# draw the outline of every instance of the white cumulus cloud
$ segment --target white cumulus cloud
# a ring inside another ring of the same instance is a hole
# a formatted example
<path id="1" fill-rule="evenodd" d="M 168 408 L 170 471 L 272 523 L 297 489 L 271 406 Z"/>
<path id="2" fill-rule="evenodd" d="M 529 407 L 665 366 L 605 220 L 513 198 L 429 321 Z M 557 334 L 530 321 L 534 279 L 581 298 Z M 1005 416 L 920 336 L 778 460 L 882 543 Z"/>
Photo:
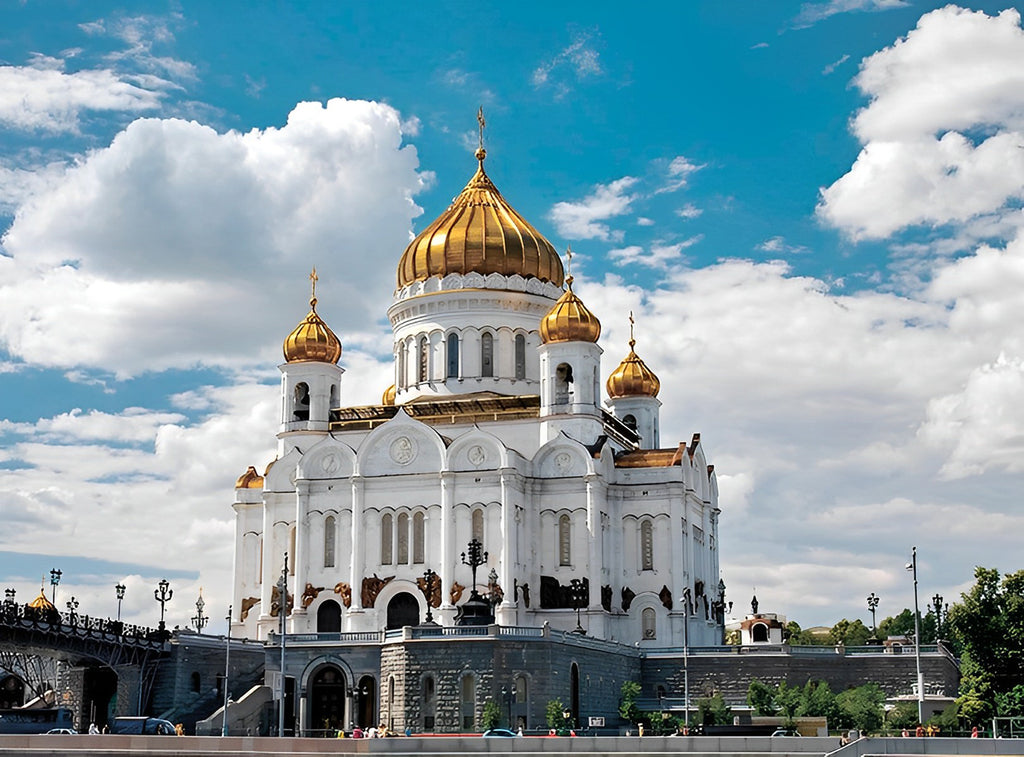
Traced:
<path id="1" fill-rule="evenodd" d="M 635 177 L 627 176 L 606 184 L 597 185 L 592 193 L 579 202 L 559 202 L 554 205 L 548 216 L 562 236 L 569 239 L 580 239 L 621 240 L 623 232 L 611 230 L 603 221 L 626 214 L 631 210 L 631 206 L 636 197 L 628 191 L 638 182 Z"/>

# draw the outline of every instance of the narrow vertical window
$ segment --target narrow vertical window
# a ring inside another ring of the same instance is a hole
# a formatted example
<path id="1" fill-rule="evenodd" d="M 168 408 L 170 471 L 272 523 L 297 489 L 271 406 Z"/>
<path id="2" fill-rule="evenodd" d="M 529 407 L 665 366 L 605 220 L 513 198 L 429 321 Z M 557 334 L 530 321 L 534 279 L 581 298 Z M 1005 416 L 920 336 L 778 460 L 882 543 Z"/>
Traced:
<path id="1" fill-rule="evenodd" d="M 515 379 L 526 379 L 526 337 L 520 334 L 515 337 Z"/>
<path id="2" fill-rule="evenodd" d="M 645 608 L 642 612 L 642 638 L 647 640 L 656 638 L 656 614 L 654 608 Z"/>
<path id="3" fill-rule="evenodd" d="M 481 376 L 486 377 L 493 377 L 493 363 L 494 351 L 493 336 L 489 333 L 484 332 L 481 336 Z"/>
<path id="4" fill-rule="evenodd" d="M 564 363 L 557 365 L 554 386 L 554 404 L 567 404 L 569 400 L 570 389 L 573 382 L 573 373 L 572 368 L 569 364 Z"/>
<path id="5" fill-rule="evenodd" d="M 458 334 L 453 332 L 448 335 L 447 340 L 447 378 L 457 378 L 459 375 L 459 338 Z"/>
<path id="6" fill-rule="evenodd" d="M 425 561 L 424 553 L 425 531 L 424 516 L 422 512 L 416 512 L 413 517 L 413 564 L 423 564 Z"/>
<path id="7" fill-rule="evenodd" d="M 559 562 L 560 566 L 571 566 L 571 520 L 568 514 L 563 514 L 559 520 L 559 529 L 558 533 L 559 543 Z"/>
<path id="8" fill-rule="evenodd" d="M 392 556 L 393 534 L 393 522 L 391 514 L 384 514 L 381 520 L 381 564 L 391 564 L 393 560 Z"/>
<path id="9" fill-rule="evenodd" d="M 409 552 L 408 548 L 409 544 L 409 517 L 407 513 L 402 513 L 398 515 L 397 524 L 397 563 L 403 565 L 409 563 Z"/>
<path id="10" fill-rule="evenodd" d="M 404 342 L 399 344 L 398 351 L 397 377 L 396 386 L 398 390 L 404 389 L 407 385 L 406 368 L 406 346 Z"/>
<path id="11" fill-rule="evenodd" d="M 310 397 L 309 388 L 306 383 L 297 383 L 294 389 L 294 399 L 293 420 L 300 421 L 305 421 L 309 420 L 310 408 Z"/>
<path id="12" fill-rule="evenodd" d="M 641 570 L 654 570 L 653 546 L 653 529 L 651 520 L 644 520 L 641 524 L 640 535 Z"/>
<path id="13" fill-rule="evenodd" d="M 426 337 L 421 337 L 419 341 L 418 354 L 418 381 L 421 383 L 428 381 L 429 351 L 429 345 Z"/>
<path id="14" fill-rule="evenodd" d="M 475 689 L 475 682 L 472 674 L 464 674 L 461 680 L 460 693 L 460 708 L 462 719 L 462 731 L 469 731 L 473 730 L 475 726 L 475 706 L 476 702 Z"/>
<path id="15" fill-rule="evenodd" d="M 482 510 L 476 509 L 472 515 L 472 534 L 471 538 L 478 540 L 482 545 L 484 542 L 484 516 Z"/>
<path id="16" fill-rule="evenodd" d="M 292 526 L 289 531 L 289 565 L 288 569 L 290 575 L 294 575 L 295 571 L 295 565 L 297 561 L 295 549 L 296 541 L 296 527 Z"/>
<path id="17" fill-rule="evenodd" d="M 326 516 L 324 523 L 324 568 L 335 568 L 336 523 L 335 516 Z"/>

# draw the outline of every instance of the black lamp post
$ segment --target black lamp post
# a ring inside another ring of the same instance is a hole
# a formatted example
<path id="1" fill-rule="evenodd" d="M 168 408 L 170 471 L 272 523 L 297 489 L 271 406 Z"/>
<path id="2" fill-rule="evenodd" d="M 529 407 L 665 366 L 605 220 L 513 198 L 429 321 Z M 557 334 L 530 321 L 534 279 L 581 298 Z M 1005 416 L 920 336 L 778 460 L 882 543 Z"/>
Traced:
<path id="1" fill-rule="evenodd" d="M 718 584 L 718 596 L 711 604 L 715 617 L 715 621 L 720 627 L 720 641 L 724 645 L 725 637 L 725 615 L 727 611 L 731 613 L 733 602 L 726 602 L 726 586 L 721 578 Z"/>
<path id="2" fill-rule="evenodd" d="M 169 583 L 166 579 L 162 579 L 158 584 L 158 589 L 154 590 L 154 598 L 160 605 L 160 619 L 158 629 L 162 635 L 165 631 L 166 627 L 165 620 L 165 605 L 173 597 L 173 590 L 169 589 Z"/>
<path id="3" fill-rule="evenodd" d="M 222 737 L 228 736 L 229 675 L 230 673 L 230 636 L 232 617 L 232 605 L 229 605 L 228 611 L 226 616 L 227 626 L 227 630 L 225 640 L 226 645 L 225 650 L 225 666 L 223 700 L 222 731 Z"/>
<path id="4" fill-rule="evenodd" d="M 427 568 L 423 575 L 424 583 L 424 587 L 423 591 L 426 602 L 426 608 L 425 625 L 435 625 L 432 614 L 432 610 L 431 603 L 434 586 L 434 581 L 437 580 L 437 575 L 432 569 Z"/>
<path id="5" fill-rule="evenodd" d="M 121 614 L 121 608 L 123 599 L 125 595 L 126 587 L 120 583 L 114 586 L 118 602 L 117 617 L 117 621 L 120 622 Z"/>
<path id="6" fill-rule="evenodd" d="M 4 614 L 13 619 L 16 615 L 17 609 L 17 605 L 15 598 L 16 590 L 13 588 L 6 588 L 4 593 L 5 595 L 3 606 Z"/>
<path id="7" fill-rule="evenodd" d="M 570 580 L 570 596 L 576 613 L 577 625 L 573 632 L 578 634 L 585 635 L 586 633 L 581 624 L 580 619 L 580 611 L 582 604 L 587 600 L 587 588 L 583 581 L 575 578 Z"/>
<path id="8" fill-rule="evenodd" d="M 52 588 L 52 596 L 51 603 L 56 607 L 56 598 L 55 600 L 56 589 L 60 581 L 62 575 L 62 571 L 58 569 L 51 569 L 50 574 L 50 581 Z"/>
<path id="9" fill-rule="evenodd" d="M 482 544 L 478 539 L 474 538 L 468 543 L 468 560 L 466 551 L 461 554 L 462 563 L 471 567 L 472 575 L 472 583 L 470 599 L 479 599 L 479 595 L 476 589 L 476 578 L 477 568 L 485 563 L 488 558 L 488 553 L 482 550 Z"/>
<path id="10" fill-rule="evenodd" d="M 877 637 L 876 614 L 876 609 L 879 603 L 880 599 L 873 591 L 867 598 L 867 605 L 872 617 L 872 625 L 873 637 Z"/>
<path id="11" fill-rule="evenodd" d="M 948 620 L 948 604 L 943 606 L 944 597 L 937 593 L 932 598 L 932 604 L 934 609 L 936 620 L 936 641 L 942 638 L 943 619 Z"/>
<path id="12" fill-rule="evenodd" d="M 209 619 L 204 613 L 205 602 L 202 596 L 200 588 L 200 593 L 195 605 L 198 613 L 191 619 L 197 629 L 197 633 L 202 634 L 202 629 L 208 624 Z"/>
<path id="13" fill-rule="evenodd" d="M 67 610 L 68 608 L 69 621 L 71 625 L 75 625 L 78 619 L 77 610 L 80 605 L 79 601 L 73 596 L 66 604 Z"/>

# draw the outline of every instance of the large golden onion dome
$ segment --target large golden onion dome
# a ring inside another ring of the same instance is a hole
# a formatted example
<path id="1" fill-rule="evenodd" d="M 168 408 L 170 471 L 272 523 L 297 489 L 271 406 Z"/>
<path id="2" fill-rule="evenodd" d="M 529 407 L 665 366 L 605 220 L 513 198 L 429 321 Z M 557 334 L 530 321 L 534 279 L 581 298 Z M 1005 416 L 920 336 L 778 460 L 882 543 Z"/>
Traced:
<path id="1" fill-rule="evenodd" d="M 631 337 L 629 341 L 630 352 L 608 378 L 606 384 L 607 393 L 611 399 L 633 396 L 643 396 L 656 397 L 660 390 L 660 381 L 656 375 L 635 352 L 635 340 L 632 333 L 632 314 L 631 316 Z"/>
<path id="2" fill-rule="evenodd" d="M 310 299 L 310 311 L 284 341 L 283 350 L 286 362 L 315 362 L 338 363 L 342 353 L 342 345 L 338 338 L 316 312 L 315 308 L 318 301 L 315 295 L 316 273 L 315 267 L 310 277 L 313 282 L 313 293 Z"/>
<path id="3" fill-rule="evenodd" d="M 544 343 L 579 341 L 596 342 L 600 338 L 601 328 L 599 320 L 584 304 L 580 298 L 571 290 L 574 277 L 570 275 L 566 278 L 567 289 L 540 322 L 540 334 Z"/>
<path id="4" fill-rule="evenodd" d="M 553 245 L 507 203 L 484 170 L 485 150 L 481 147 L 475 153 L 480 164 L 474 176 L 446 210 L 408 245 L 402 256 L 397 269 L 398 288 L 436 276 L 440 278 L 452 273 L 465 274 L 473 272 L 485 275 L 496 273 L 508 276 L 517 274 L 525 278 L 536 278 L 562 287 L 564 274 L 560 258 Z"/>

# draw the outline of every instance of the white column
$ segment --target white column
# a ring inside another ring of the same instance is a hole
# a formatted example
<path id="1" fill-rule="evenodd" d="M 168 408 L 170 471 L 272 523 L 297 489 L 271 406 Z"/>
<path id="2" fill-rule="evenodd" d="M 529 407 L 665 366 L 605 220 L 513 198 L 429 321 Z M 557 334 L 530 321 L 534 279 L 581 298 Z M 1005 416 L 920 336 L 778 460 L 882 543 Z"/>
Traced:
<path id="1" fill-rule="evenodd" d="M 600 594 L 602 575 L 599 547 L 599 541 L 601 534 L 599 497 L 600 493 L 600 482 L 597 474 L 592 474 L 585 477 L 587 501 L 588 562 L 587 574 L 590 584 L 589 589 L 588 608 L 597 610 L 601 610 L 600 599 Z"/>
<path id="2" fill-rule="evenodd" d="M 352 517 L 350 542 L 351 546 L 349 576 L 352 596 L 350 612 L 361 612 L 363 608 L 361 604 L 361 581 L 364 564 L 365 540 L 365 530 L 363 522 L 363 512 L 365 492 L 365 482 L 362 476 L 354 475 L 351 477 L 352 493 Z"/>
<path id="3" fill-rule="evenodd" d="M 306 610 L 302 605 L 301 598 L 306 586 L 309 567 L 309 530 L 308 515 L 309 491 L 310 485 L 308 481 L 301 480 L 296 482 L 296 502 L 295 525 L 296 530 L 295 547 L 295 554 L 291 556 L 294 567 L 294 587 L 293 630 L 305 630 L 302 626 L 306 621 L 301 621 L 296 629 L 294 615 L 306 615 Z"/>
<path id="4" fill-rule="evenodd" d="M 453 513 L 454 485 L 454 473 L 443 470 L 440 474 L 441 498 L 441 551 L 439 571 L 441 583 L 441 610 L 451 611 L 453 607 L 450 601 L 449 593 L 454 577 L 454 553 L 455 526 Z"/>
<path id="5" fill-rule="evenodd" d="M 518 561 L 515 525 L 515 503 L 511 501 L 511 492 L 510 479 L 514 474 L 514 469 L 502 469 L 500 473 L 501 505 L 501 552 L 499 582 L 504 592 L 503 600 L 499 606 L 496 621 L 501 625 L 515 625 L 515 600 L 513 586 L 514 568 Z"/>
<path id="6" fill-rule="evenodd" d="M 273 558 L 274 551 L 273 536 L 273 521 L 270 504 L 264 501 L 263 506 L 261 571 L 260 614 L 261 620 L 270 618 L 272 596 L 272 592 L 277 580 L 273 567 L 274 563 Z"/>

